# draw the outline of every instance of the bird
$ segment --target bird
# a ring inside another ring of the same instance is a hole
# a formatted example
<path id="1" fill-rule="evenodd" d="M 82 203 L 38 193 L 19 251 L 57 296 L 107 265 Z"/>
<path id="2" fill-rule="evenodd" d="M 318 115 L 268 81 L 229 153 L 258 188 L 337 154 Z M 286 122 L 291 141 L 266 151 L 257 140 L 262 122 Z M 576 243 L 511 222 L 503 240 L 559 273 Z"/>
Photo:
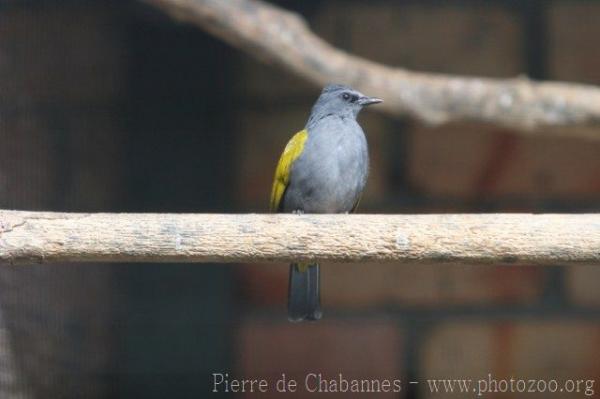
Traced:
<path id="1" fill-rule="evenodd" d="M 366 183 L 369 171 L 369 158 L 367 141 L 363 130 L 357 121 L 358 114 L 364 107 L 383 102 L 379 98 L 367 96 L 352 88 L 341 84 L 329 84 L 323 88 L 311 111 L 305 127 L 294 135 L 286 145 L 280 157 L 275 171 L 270 200 L 270 208 L 272 212 L 302 213 L 350 213 L 355 211 Z M 320 267 L 318 263 L 291 263 L 289 269 L 288 306 L 288 319 L 292 322 L 319 320 L 322 316 L 320 297 Z"/>

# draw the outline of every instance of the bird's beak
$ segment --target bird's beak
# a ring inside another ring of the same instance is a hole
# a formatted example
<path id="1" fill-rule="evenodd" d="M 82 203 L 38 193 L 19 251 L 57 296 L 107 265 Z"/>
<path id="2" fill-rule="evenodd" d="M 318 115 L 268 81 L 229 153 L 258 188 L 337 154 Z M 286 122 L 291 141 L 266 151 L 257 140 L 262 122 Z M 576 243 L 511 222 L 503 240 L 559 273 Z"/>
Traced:
<path id="1" fill-rule="evenodd" d="M 383 102 L 383 100 L 375 97 L 373 97 L 363 96 L 359 98 L 358 103 L 362 106 L 366 106 Z"/>

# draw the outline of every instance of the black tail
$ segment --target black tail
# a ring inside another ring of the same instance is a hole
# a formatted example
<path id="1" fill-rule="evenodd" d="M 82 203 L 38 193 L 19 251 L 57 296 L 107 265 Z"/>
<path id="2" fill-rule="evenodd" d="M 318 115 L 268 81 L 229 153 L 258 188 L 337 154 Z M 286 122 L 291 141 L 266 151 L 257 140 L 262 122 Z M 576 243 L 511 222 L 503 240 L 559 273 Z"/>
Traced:
<path id="1" fill-rule="evenodd" d="M 290 321 L 297 322 L 305 320 L 319 320 L 322 315 L 320 303 L 320 272 L 318 264 L 300 265 L 295 263 L 290 265 L 289 280 L 288 305 L 288 317 Z"/>

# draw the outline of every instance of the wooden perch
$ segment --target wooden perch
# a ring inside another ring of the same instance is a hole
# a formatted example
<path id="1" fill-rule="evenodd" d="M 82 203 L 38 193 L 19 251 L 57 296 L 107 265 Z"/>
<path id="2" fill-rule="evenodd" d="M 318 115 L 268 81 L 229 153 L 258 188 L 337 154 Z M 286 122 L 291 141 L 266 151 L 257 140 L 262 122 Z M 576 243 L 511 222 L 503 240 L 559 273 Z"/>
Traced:
<path id="1" fill-rule="evenodd" d="M 9 211 L 0 211 L 0 264 L 64 262 L 289 262 L 295 260 L 314 260 L 334 262 L 358 261 L 381 262 L 391 261 L 408 262 L 551 264 L 600 263 L 600 214 L 556 215 L 507 214 L 465 215 L 301 215 L 279 214 L 91 214 Z"/>
<path id="2" fill-rule="evenodd" d="M 330 82 L 347 83 L 371 95 L 383 98 L 385 102 L 376 108 L 393 115 L 415 117 L 431 125 L 460 120 L 486 122 L 516 128 L 523 133 L 549 133 L 600 138 L 600 88 L 588 85 L 553 82 L 534 82 L 526 78 L 502 79 L 451 76 L 415 72 L 383 65 L 349 54 L 330 45 L 315 35 L 300 16 L 258 0 L 143 0 L 164 10 L 177 19 L 198 25 L 225 41 L 257 58 L 277 64 L 320 86 Z M 577 129 L 563 129 L 578 125 Z"/>

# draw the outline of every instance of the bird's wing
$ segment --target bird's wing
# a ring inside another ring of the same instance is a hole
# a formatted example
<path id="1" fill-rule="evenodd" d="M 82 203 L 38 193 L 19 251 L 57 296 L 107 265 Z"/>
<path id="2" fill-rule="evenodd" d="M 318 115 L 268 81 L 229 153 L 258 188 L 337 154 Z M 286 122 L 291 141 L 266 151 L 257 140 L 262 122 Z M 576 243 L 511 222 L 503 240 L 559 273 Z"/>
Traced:
<path id="1" fill-rule="evenodd" d="M 280 210 L 281 201 L 290 181 L 290 173 L 293 163 L 302 153 L 305 142 L 308 136 L 308 131 L 304 129 L 294 135 L 287 144 L 283 152 L 280 157 L 275 173 L 270 200 L 270 207 L 271 211 L 276 212 Z"/>

